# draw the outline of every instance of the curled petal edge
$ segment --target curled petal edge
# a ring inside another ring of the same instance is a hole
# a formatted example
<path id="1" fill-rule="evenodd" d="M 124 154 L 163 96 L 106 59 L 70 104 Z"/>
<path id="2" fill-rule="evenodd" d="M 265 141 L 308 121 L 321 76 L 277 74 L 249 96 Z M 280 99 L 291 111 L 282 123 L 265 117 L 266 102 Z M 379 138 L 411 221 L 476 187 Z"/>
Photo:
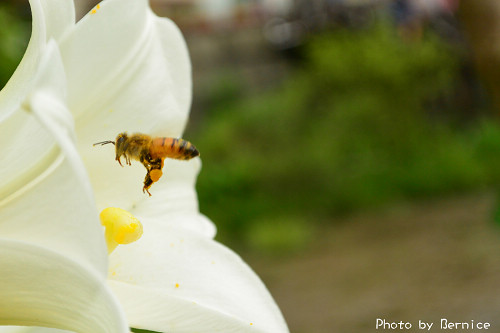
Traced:
<path id="1" fill-rule="evenodd" d="M 118 281 L 108 280 L 108 284 L 118 297 L 129 319 L 130 326 L 134 328 L 163 332 L 177 331 L 182 332 L 192 332 L 209 333 L 213 332 L 224 333 L 244 332 L 261 333 L 271 333 L 267 328 L 266 330 L 266 323 L 260 323 L 248 321 L 230 315 L 186 299 L 173 296 L 161 290 L 141 287 Z M 281 331 L 273 331 L 272 333 L 279 333 L 289 332 L 286 330 Z"/>
<path id="2" fill-rule="evenodd" d="M 129 332 L 126 322 L 119 305 L 114 296 L 107 287 L 106 283 L 99 273 L 83 267 L 78 263 L 60 254 L 42 247 L 19 241 L 0 239 L 0 266 L 2 270 L 0 277 L 0 325 L 41 326 L 70 330 L 78 333 L 99 332 Z"/>

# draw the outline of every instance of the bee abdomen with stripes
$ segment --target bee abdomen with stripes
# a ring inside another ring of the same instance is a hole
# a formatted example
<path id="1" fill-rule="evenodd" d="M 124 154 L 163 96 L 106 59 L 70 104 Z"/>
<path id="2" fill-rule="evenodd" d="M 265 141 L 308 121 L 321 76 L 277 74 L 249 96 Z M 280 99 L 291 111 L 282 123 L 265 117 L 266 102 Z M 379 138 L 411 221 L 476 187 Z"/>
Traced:
<path id="1" fill-rule="evenodd" d="M 160 137 L 152 139 L 152 143 L 150 147 L 150 153 L 152 158 L 171 158 L 181 160 L 188 160 L 195 157 L 199 156 L 199 152 L 193 144 L 187 140 L 174 138 Z"/>

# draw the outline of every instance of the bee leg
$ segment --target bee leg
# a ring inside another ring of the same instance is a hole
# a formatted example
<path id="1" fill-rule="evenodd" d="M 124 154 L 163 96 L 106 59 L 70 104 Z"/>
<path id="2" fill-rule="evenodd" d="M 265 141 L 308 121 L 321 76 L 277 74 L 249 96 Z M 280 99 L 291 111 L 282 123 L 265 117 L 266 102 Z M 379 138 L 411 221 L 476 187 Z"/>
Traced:
<path id="1" fill-rule="evenodd" d="M 144 182 L 143 193 L 147 192 L 149 195 L 150 196 L 151 196 L 151 192 L 150 194 L 149 189 L 151 187 L 154 182 L 151 178 L 149 171 L 146 175 Z"/>
<path id="2" fill-rule="evenodd" d="M 163 168 L 163 160 L 165 159 L 159 158 L 158 159 L 154 159 L 150 161 L 151 169 L 151 170 L 155 169 L 160 170 Z"/>
<path id="3" fill-rule="evenodd" d="M 150 162 L 143 157 L 141 155 L 140 161 L 144 166 L 149 174 L 149 172 L 150 172 L 152 168 Z"/>
<path id="4" fill-rule="evenodd" d="M 164 159 L 160 158 L 156 159 L 141 159 L 141 161 L 147 170 L 147 173 L 144 182 L 143 192 L 147 192 L 151 196 L 149 189 L 153 184 L 159 180 L 162 175 L 162 171 L 163 163 Z"/>
<path id="5" fill-rule="evenodd" d="M 120 156 L 116 156 L 115 160 L 119 162 L 118 163 L 120 164 L 120 166 L 124 167 L 123 166 L 120 159 L 122 157 Z"/>

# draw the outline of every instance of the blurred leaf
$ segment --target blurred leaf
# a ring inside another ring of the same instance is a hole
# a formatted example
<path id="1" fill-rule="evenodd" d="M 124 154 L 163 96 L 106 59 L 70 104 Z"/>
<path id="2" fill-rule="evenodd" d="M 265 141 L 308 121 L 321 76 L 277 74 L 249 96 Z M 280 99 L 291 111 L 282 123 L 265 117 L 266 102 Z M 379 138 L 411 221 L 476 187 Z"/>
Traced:
<path id="1" fill-rule="evenodd" d="M 30 32 L 30 26 L 29 22 L 23 21 L 15 12 L 12 8 L 2 3 L 0 6 L 0 89 L 4 86 L 14 71 L 21 59 L 27 46 Z"/>

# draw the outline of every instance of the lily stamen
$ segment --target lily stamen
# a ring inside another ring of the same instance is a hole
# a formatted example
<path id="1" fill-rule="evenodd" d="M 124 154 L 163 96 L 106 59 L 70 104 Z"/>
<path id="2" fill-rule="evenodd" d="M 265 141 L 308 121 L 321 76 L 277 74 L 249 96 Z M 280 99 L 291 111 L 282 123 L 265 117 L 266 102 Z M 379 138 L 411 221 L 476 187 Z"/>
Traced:
<path id="1" fill-rule="evenodd" d="M 129 244 L 140 239 L 143 233 L 143 228 L 141 222 L 130 213 L 128 211 L 114 207 L 108 207 L 101 212 L 100 215 L 101 224 L 105 227 L 105 238 L 108 249 L 108 254 L 111 254 L 119 244 Z"/>

